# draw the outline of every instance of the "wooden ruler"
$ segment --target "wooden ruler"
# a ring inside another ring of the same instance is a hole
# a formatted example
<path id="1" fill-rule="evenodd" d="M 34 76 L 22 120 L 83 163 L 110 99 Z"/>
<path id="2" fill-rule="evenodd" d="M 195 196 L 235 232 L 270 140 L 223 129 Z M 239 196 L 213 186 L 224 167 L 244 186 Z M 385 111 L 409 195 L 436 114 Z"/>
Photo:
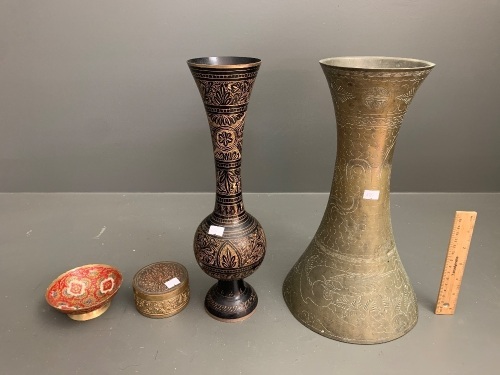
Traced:
<path id="1" fill-rule="evenodd" d="M 473 211 L 456 211 L 455 217 L 447 254 L 443 271 L 441 283 L 436 305 L 435 314 L 453 315 L 455 311 L 466 262 L 477 213 Z"/>

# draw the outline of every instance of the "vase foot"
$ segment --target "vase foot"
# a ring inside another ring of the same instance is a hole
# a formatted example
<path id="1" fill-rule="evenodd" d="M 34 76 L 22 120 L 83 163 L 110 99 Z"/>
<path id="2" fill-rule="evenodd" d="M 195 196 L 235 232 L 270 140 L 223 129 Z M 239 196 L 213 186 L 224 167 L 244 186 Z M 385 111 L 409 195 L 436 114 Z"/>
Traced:
<path id="1" fill-rule="evenodd" d="M 205 299 L 205 308 L 208 314 L 215 319 L 224 322 L 240 322 L 250 317 L 254 312 L 258 302 L 258 298 L 256 292 L 249 284 L 242 280 L 236 280 L 232 281 L 219 281 L 210 288 Z"/>

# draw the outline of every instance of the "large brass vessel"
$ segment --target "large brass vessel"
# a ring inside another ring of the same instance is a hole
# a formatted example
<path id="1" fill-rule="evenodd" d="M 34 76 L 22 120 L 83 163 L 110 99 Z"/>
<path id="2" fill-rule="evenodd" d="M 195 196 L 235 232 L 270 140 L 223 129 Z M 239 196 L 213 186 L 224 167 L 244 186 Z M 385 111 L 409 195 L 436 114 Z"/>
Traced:
<path id="1" fill-rule="evenodd" d="M 417 322 L 418 314 L 415 294 L 398 255 L 392 231 L 389 200 L 389 189 L 392 160 L 396 140 L 405 112 L 419 86 L 434 67 L 432 63 L 415 59 L 380 57 L 343 57 L 325 59 L 320 61 L 332 95 L 337 123 L 337 154 L 330 196 L 322 221 L 311 243 L 286 277 L 283 287 L 283 296 L 290 311 L 305 326 L 328 338 L 351 343 L 368 344 L 380 343 L 396 339 L 411 330 Z"/>

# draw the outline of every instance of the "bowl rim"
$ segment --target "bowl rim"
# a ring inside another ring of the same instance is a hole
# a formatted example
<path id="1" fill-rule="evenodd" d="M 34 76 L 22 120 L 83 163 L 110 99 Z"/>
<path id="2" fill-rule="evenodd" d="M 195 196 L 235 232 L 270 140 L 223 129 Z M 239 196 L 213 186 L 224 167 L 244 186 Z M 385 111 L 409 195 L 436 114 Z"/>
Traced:
<path id="1" fill-rule="evenodd" d="M 319 60 L 319 63 L 323 66 L 339 69 L 348 70 L 371 71 L 388 71 L 392 72 L 401 71 L 413 71 L 426 70 L 434 68 L 435 64 L 429 61 L 419 59 L 402 57 L 388 56 L 339 56 L 337 57 L 330 57 Z M 373 60 L 400 61 L 409 62 L 417 65 L 413 67 L 380 67 L 352 66 L 342 63 L 346 61 L 364 61 Z"/>
<path id="2" fill-rule="evenodd" d="M 188 66 L 198 68 L 223 69 L 233 69 L 237 68 L 239 69 L 252 67 L 256 67 L 261 65 L 261 59 L 255 57 L 239 56 L 231 56 L 208 56 L 192 58 L 187 61 Z M 212 64 L 206 63 L 203 61 L 208 61 L 211 59 L 233 59 L 238 62 L 227 64 Z"/>
<path id="3" fill-rule="evenodd" d="M 79 266 L 73 268 L 64 272 L 55 278 L 49 285 L 46 290 L 45 295 L 46 302 L 52 307 L 59 311 L 66 313 L 74 313 L 76 314 L 82 312 L 91 311 L 101 306 L 110 300 L 118 291 L 122 284 L 123 280 L 123 276 L 119 269 L 113 266 L 107 264 L 99 263 L 92 263 Z M 106 267 L 116 272 L 120 277 L 119 283 L 116 283 L 114 289 L 102 299 L 94 304 L 84 307 L 85 308 L 69 309 L 64 307 L 58 306 L 53 305 L 49 300 L 48 296 L 49 292 L 56 283 L 62 278 L 66 276 L 79 269 L 95 267 L 95 266 Z"/>

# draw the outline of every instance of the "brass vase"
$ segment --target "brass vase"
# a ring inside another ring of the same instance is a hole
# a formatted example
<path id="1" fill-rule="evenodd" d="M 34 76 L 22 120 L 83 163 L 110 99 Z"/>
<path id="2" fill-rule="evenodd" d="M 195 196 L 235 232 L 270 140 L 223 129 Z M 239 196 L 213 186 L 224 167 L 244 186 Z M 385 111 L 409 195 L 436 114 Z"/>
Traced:
<path id="1" fill-rule="evenodd" d="M 406 110 L 419 86 L 435 65 L 425 61 L 402 58 L 376 57 L 342 57 L 325 59 L 320 61 L 332 95 L 337 123 L 337 154 L 331 191 L 322 221 L 310 244 L 286 277 L 283 287 L 283 295 L 288 307 L 297 320 L 310 329 L 329 338 L 349 343 L 370 344 L 386 342 L 404 335 L 415 326 L 418 316 L 416 297 L 398 254 L 392 231 L 389 200 L 389 188 L 393 154 L 397 136 Z"/>
<path id="2" fill-rule="evenodd" d="M 199 90 L 205 107 L 211 134 L 216 173 L 216 196 L 214 211 L 201 222 L 195 234 L 194 243 L 194 252 L 199 265 L 204 272 L 219 281 L 208 292 L 205 299 L 205 309 L 213 318 L 227 322 L 236 322 L 249 317 L 257 306 L 258 298 L 253 288 L 243 280 L 254 272 L 261 264 L 265 255 L 266 239 L 263 229 L 257 220 L 245 211 L 242 194 L 241 175 L 241 163 L 243 132 L 247 108 L 251 92 L 260 64 L 260 59 L 244 57 L 205 57 L 192 59 L 187 62 Z"/>

